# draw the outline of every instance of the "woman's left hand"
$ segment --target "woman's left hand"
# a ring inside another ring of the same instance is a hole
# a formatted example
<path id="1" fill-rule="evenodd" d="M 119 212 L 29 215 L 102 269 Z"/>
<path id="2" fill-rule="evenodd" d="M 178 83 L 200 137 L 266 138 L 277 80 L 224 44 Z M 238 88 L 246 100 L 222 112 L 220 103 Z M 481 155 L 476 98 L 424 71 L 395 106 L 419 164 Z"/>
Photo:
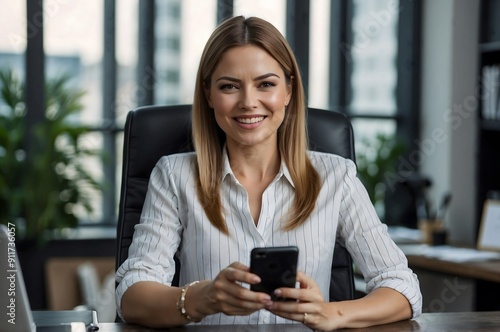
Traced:
<path id="1" fill-rule="evenodd" d="M 272 305 L 265 307 L 271 312 L 284 318 L 301 322 L 309 328 L 321 330 L 330 330 L 332 327 L 327 314 L 328 308 L 327 303 L 324 299 L 318 286 L 312 279 L 301 272 L 297 272 L 297 279 L 300 283 L 300 288 L 280 288 L 275 291 L 275 294 L 280 297 L 292 299 L 297 301 L 273 301 Z"/>

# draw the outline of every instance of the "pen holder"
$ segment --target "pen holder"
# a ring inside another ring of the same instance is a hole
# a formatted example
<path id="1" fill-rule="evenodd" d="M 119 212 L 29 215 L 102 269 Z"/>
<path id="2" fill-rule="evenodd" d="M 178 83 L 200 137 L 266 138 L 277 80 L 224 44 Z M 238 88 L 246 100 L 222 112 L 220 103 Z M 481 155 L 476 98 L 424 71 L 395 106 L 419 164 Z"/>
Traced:
<path id="1" fill-rule="evenodd" d="M 443 220 L 437 219 L 424 219 L 418 221 L 418 228 L 420 229 L 422 236 L 422 242 L 431 245 L 441 245 L 445 244 L 446 240 L 446 233 Z"/>

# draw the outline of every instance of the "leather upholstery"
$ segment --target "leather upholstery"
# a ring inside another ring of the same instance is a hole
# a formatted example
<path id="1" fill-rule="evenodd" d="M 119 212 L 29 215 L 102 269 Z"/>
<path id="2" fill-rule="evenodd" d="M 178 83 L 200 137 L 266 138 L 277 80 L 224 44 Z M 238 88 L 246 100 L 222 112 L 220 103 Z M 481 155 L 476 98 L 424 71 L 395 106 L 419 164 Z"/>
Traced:
<path id="1" fill-rule="evenodd" d="M 117 241 L 118 245 L 116 263 L 117 268 L 124 262 L 128 255 L 128 249 L 131 243 L 135 225 L 139 222 L 142 206 L 144 201 L 151 172 L 157 161 L 164 155 L 193 150 L 191 142 L 190 129 L 190 115 L 191 105 L 177 105 L 175 106 L 150 106 L 140 107 L 129 112 L 125 125 L 123 155 L 123 164 L 122 181 L 117 232 Z M 345 115 L 341 113 L 309 108 L 308 119 L 308 126 L 311 150 L 334 153 L 354 160 L 354 142 L 351 124 Z M 340 301 L 354 298 L 354 282 L 351 257 L 345 248 L 336 243 L 334 258 L 332 266 L 332 277 L 330 291 L 330 300 Z M 174 284 L 179 280 L 174 277 Z M 336 236 L 332 233 L 332 240 Z"/>

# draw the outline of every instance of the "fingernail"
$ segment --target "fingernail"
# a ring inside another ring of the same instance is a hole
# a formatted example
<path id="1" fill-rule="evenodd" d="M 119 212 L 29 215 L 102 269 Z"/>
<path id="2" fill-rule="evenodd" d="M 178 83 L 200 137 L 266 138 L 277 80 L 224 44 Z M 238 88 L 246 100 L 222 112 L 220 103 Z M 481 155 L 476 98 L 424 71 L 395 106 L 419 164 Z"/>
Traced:
<path id="1" fill-rule="evenodd" d="M 278 289 L 274 291 L 274 294 L 277 296 L 281 296 L 282 295 L 282 291 Z"/>
<path id="2" fill-rule="evenodd" d="M 271 297 L 267 295 L 265 295 L 261 297 L 261 302 L 265 304 L 270 303 L 271 301 Z"/>
<path id="3" fill-rule="evenodd" d="M 266 309 L 272 309 L 273 307 L 273 302 L 271 301 L 267 302 L 265 304 Z"/>
<path id="4" fill-rule="evenodd" d="M 254 276 L 253 278 L 252 276 L 252 282 L 259 283 L 261 282 L 261 280 L 258 276 Z"/>

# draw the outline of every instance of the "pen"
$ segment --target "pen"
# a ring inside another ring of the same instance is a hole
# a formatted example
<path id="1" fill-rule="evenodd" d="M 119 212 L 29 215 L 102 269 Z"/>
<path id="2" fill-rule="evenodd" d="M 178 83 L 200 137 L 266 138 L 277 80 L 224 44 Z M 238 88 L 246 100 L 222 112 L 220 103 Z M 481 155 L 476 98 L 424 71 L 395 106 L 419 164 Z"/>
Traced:
<path id="1" fill-rule="evenodd" d="M 92 322 L 89 324 L 87 328 L 88 332 L 94 332 L 99 330 L 97 315 L 97 313 L 96 311 L 92 311 Z"/>
<path id="2" fill-rule="evenodd" d="M 436 217 L 438 219 L 444 219 L 445 216 L 448 208 L 450 204 L 452 196 L 451 193 L 448 192 L 443 196 L 442 201 L 437 212 Z"/>
<path id="3" fill-rule="evenodd" d="M 88 331 L 89 332 L 94 332 L 99 330 L 99 327 L 93 323 L 90 323 L 87 329 Z"/>

